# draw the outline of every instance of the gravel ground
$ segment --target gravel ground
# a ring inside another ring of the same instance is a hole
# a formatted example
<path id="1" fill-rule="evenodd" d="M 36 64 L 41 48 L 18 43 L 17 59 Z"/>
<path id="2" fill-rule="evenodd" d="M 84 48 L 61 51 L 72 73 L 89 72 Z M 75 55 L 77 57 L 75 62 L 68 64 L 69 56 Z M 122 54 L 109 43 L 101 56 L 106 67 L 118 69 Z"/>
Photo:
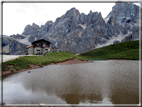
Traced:
<path id="1" fill-rule="evenodd" d="M 18 57 L 22 55 L 2 55 L 1 58 L 2 58 L 1 61 L 5 62 L 6 61 L 18 58 Z"/>
<path id="2" fill-rule="evenodd" d="M 4 62 L 10 60 L 15 59 L 21 56 L 27 56 L 25 55 L 1 55 L 0 62 Z M 33 55 L 26 55 L 29 56 L 35 56 Z"/>

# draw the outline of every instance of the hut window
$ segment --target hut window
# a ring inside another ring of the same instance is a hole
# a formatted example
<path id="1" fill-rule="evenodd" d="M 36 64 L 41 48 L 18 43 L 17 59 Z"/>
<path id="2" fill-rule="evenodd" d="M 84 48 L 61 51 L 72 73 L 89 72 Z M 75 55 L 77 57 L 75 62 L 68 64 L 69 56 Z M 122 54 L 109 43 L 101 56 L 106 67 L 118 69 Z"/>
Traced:
<path id="1" fill-rule="evenodd" d="M 35 51 L 39 51 L 41 50 L 37 50 Z"/>
<path id="2" fill-rule="evenodd" d="M 46 47 L 46 44 L 43 44 L 43 47 Z"/>
<path id="3" fill-rule="evenodd" d="M 39 47 L 40 45 L 40 43 L 36 43 L 36 46 Z"/>

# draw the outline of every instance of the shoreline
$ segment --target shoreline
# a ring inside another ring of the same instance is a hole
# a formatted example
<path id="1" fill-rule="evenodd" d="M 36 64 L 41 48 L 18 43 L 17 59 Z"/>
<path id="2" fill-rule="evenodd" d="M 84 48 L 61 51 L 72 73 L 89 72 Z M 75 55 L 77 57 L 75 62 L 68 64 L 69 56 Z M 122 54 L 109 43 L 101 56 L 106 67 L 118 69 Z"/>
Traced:
<path id="1" fill-rule="evenodd" d="M 41 66 L 38 65 L 34 65 L 34 64 L 29 64 L 31 68 L 28 68 L 28 69 L 21 69 L 22 70 L 17 71 L 13 69 L 10 69 L 9 71 L 4 71 L 4 72 L 2 72 L 2 76 L 12 75 L 11 74 L 18 73 L 18 72 L 23 72 L 23 71 L 26 71 L 29 70 L 30 71 L 31 69 L 41 68 L 45 66 L 48 66 L 48 65 L 67 65 L 68 64 L 90 63 L 90 62 L 93 62 L 93 60 L 89 60 L 89 61 L 83 61 L 75 58 L 72 59 L 68 59 L 63 61 L 60 61 L 56 63 L 51 63 L 51 64 L 45 65 L 41 67 Z M 107 59 L 107 60 L 130 60 L 130 59 L 118 59 L 118 58 Z M 138 61 L 139 59 L 135 61 Z M 13 72 L 10 71 L 13 70 Z M 12 65 L 10 65 L 12 67 Z M 131 59 L 132 60 L 132 59 Z M 95 60 L 94 60 L 95 61 Z"/>
<path id="2" fill-rule="evenodd" d="M 56 62 L 58 63 L 53 63 L 46 65 L 42 66 L 45 67 L 43 66 L 54 65 L 60 65 L 73 64 L 85 63 L 89 63 L 94 61 L 84 61 L 73 58 L 74 59 L 68 59 L 64 61 Z M 16 73 L 25 71 L 29 70 L 30 72 L 31 69 L 42 68 L 41 66 L 32 64 L 29 64 L 31 68 L 26 69 L 22 69 L 18 71 L 16 71 L 13 69 L 8 70 L 10 71 L 6 71 L 2 72 L 2 76 L 5 76 L 10 75 Z M 11 70 L 13 70 L 13 71 L 12 73 Z"/>

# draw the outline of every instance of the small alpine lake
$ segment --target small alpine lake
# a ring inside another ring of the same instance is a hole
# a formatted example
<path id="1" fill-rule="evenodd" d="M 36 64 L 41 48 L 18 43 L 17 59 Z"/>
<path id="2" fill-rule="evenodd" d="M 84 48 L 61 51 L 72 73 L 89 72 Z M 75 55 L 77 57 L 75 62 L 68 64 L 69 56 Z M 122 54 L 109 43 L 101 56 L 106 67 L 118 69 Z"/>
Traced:
<path id="1" fill-rule="evenodd" d="M 42 104 L 40 103 L 49 104 L 75 104 L 79 105 L 84 104 L 133 104 L 139 104 L 139 61 L 127 60 L 100 60 L 89 63 L 72 64 L 62 65 L 49 65 L 42 68 L 35 69 L 29 70 L 32 72 L 25 71 L 14 74 L 8 76 L 3 79 L 3 102 L 7 104 Z"/>

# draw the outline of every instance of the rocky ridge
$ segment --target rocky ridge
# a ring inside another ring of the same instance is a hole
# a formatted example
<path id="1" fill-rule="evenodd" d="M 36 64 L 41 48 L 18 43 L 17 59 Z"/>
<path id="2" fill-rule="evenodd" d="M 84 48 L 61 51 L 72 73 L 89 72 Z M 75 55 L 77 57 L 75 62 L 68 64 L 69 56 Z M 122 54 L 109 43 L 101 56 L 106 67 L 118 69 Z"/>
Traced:
<path id="1" fill-rule="evenodd" d="M 63 15 L 61 17 L 57 18 L 55 22 L 49 21 L 46 22 L 45 25 L 41 25 L 41 27 L 40 27 L 34 23 L 31 25 L 27 25 L 24 30 L 22 34 L 25 35 L 30 35 L 28 39 L 29 43 L 35 41 L 35 38 L 39 39 L 43 39 L 51 41 L 51 45 L 60 49 L 60 51 L 70 51 L 76 53 L 81 53 L 94 49 L 98 47 L 98 45 L 102 45 L 105 46 L 105 44 L 118 43 L 118 42 L 129 41 L 139 39 L 139 11 L 139 7 L 132 3 L 117 2 L 113 7 L 112 10 L 104 20 L 101 14 L 102 13 L 94 12 L 90 11 L 87 15 L 83 13 L 81 13 L 75 8 L 73 8 L 69 10 Z"/>
<path id="2" fill-rule="evenodd" d="M 0 37 L 1 40 L 2 38 L 2 47 L 3 49 L 1 53 L 9 55 L 19 55 L 24 54 L 22 53 L 27 51 L 26 47 L 29 46 L 24 44 L 23 44 L 19 42 L 15 39 L 11 37 L 4 35 L 3 34 L 3 38 Z"/>

